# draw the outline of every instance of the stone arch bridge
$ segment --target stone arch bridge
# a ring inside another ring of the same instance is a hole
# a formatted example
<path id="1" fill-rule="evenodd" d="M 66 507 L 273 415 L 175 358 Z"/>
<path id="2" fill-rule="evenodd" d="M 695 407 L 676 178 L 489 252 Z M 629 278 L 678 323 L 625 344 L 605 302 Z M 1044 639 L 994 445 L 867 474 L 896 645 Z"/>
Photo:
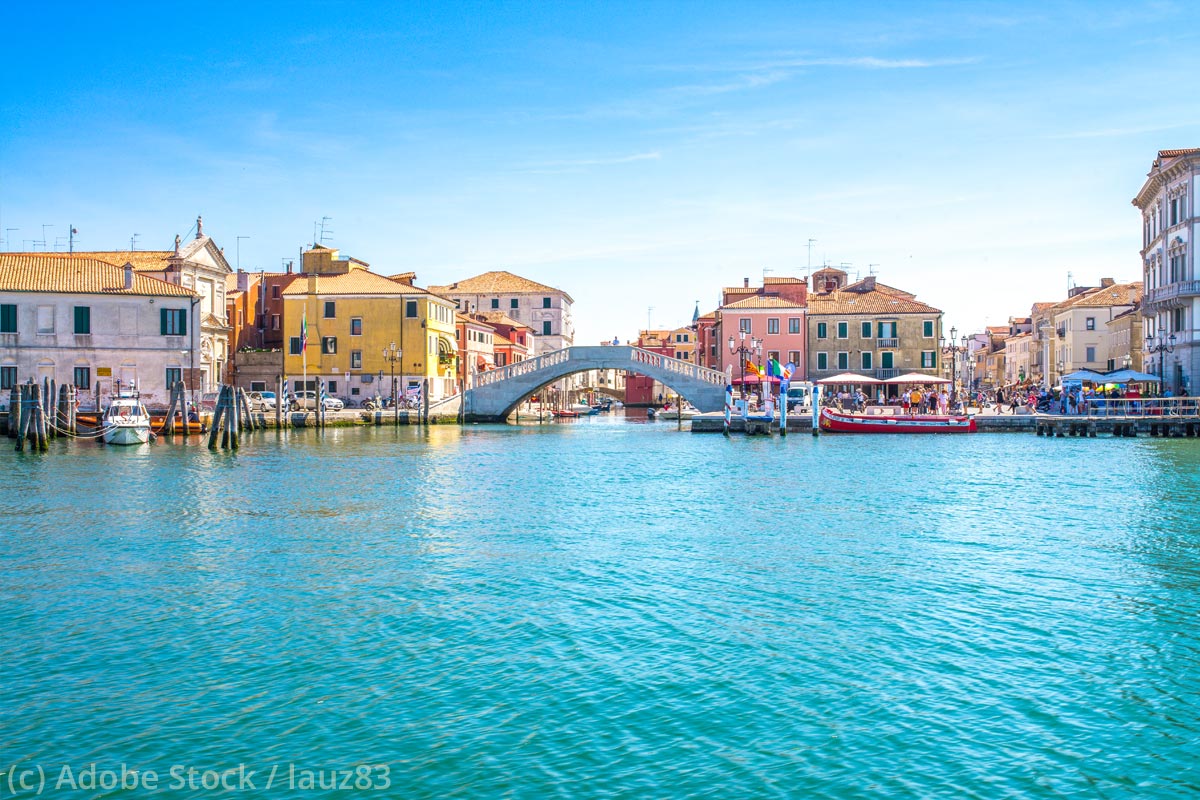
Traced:
<path id="1" fill-rule="evenodd" d="M 545 354 L 477 375 L 475 386 L 461 395 L 463 417 L 467 421 L 503 421 L 514 412 L 520 403 L 550 384 L 570 374 L 599 369 L 613 369 L 645 375 L 663 383 L 703 412 L 715 412 L 724 409 L 726 380 L 724 373 L 678 359 L 630 346 L 575 346 Z"/>

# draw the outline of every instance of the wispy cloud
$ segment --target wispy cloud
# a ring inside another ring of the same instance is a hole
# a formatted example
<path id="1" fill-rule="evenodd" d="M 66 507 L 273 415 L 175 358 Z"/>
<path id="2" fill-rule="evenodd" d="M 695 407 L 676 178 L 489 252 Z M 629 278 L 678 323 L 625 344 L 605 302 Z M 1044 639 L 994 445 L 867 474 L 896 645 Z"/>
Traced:
<path id="1" fill-rule="evenodd" d="M 1105 128 L 1068 132 L 1048 135 L 1044 138 L 1054 140 L 1088 139 L 1097 138 L 1112 138 L 1137 135 L 1193 127 L 1200 125 L 1198 121 L 1188 121 L 1172 124 Z"/>
<path id="2" fill-rule="evenodd" d="M 619 156 L 586 158 L 551 161 L 525 165 L 518 168 L 521 172 L 540 173 L 553 173 L 577 171 L 592 167 L 619 165 L 637 162 L 657 160 L 661 159 L 661 152 L 653 151 Z"/>

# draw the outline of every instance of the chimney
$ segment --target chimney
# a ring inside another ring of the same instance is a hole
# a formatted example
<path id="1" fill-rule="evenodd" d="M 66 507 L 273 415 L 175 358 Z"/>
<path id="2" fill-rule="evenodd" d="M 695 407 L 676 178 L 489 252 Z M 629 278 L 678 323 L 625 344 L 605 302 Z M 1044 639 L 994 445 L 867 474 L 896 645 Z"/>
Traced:
<path id="1" fill-rule="evenodd" d="M 249 290 L 249 273 L 239 268 L 237 271 L 237 289 L 244 292 Z"/>
<path id="2" fill-rule="evenodd" d="M 317 294 L 317 280 L 318 276 L 315 274 L 308 274 L 308 294 L 313 295 Z"/>
<path id="3" fill-rule="evenodd" d="M 744 277 L 744 281 L 743 286 L 745 288 L 749 288 L 749 279 L 748 277 Z"/>
<path id="4" fill-rule="evenodd" d="M 861 286 L 864 291 L 876 291 L 876 280 L 875 276 L 868 276 L 861 281 Z"/>
<path id="5" fill-rule="evenodd" d="M 132 290 L 133 286 L 133 267 L 131 263 L 127 262 L 124 266 L 123 270 L 124 272 L 124 290 Z"/>
<path id="6" fill-rule="evenodd" d="M 1100 282 L 1101 288 L 1107 288 L 1111 287 L 1116 284 L 1114 278 L 1102 278 Z"/>
<path id="7" fill-rule="evenodd" d="M 294 261 L 289 260 L 286 267 L 286 274 L 292 274 L 293 269 L 294 265 Z"/>

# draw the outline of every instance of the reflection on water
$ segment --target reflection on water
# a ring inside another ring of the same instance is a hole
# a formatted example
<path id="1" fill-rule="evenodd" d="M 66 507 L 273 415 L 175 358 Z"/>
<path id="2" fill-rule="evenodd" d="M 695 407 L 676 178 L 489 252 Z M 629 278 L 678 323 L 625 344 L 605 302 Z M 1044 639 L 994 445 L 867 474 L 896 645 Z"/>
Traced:
<path id="1" fill-rule="evenodd" d="M 539 425 L 409 428 L 254 434 L 236 455 L 165 442 L 131 450 L 77 444 L 49 457 L 3 452 L 0 646 L 9 711 L 0 730 L 0 762 L 129 764 L 144 769 L 292 762 L 314 768 L 387 763 L 397 797 L 496 796 L 1041 796 L 1176 797 L 1197 792 L 1200 533 L 1194 519 L 1200 448 L 1190 441 L 1052 440 L 1028 436 L 731 438 L 676 433 L 674 422 L 640 422 L 617 415 Z"/>

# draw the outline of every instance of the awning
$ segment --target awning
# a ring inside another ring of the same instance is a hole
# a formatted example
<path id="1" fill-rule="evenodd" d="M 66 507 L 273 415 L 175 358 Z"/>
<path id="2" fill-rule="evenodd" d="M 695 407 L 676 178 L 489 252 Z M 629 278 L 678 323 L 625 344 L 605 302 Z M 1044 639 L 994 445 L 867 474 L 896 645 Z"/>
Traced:
<path id="1" fill-rule="evenodd" d="M 757 375 L 752 373 L 746 375 L 744 382 L 747 385 L 757 385 L 761 383 L 765 383 L 773 385 L 778 385 L 781 380 L 777 377 L 769 376 L 765 378 L 761 378 Z M 731 382 L 735 385 L 741 385 L 743 381 L 740 376 L 734 378 Z"/>
<path id="2" fill-rule="evenodd" d="M 834 376 L 822 379 L 816 382 L 821 385 L 839 385 L 846 384 L 850 385 L 859 384 L 880 384 L 884 382 L 873 377 L 850 372 L 846 372 Z"/>
<path id="3" fill-rule="evenodd" d="M 1101 383 L 1109 379 L 1105 376 L 1089 370 L 1079 370 L 1063 376 L 1059 380 L 1063 381 Z"/>
<path id="4" fill-rule="evenodd" d="M 952 381 L 941 377 L 912 372 L 888 379 L 884 382 L 888 384 L 948 384 Z"/>
<path id="5" fill-rule="evenodd" d="M 1129 369 L 1123 369 L 1101 376 L 1097 382 L 1106 383 L 1140 383 L 1151 382 L 1158 383 L 1162 381 L 1158 376 Z"/>

